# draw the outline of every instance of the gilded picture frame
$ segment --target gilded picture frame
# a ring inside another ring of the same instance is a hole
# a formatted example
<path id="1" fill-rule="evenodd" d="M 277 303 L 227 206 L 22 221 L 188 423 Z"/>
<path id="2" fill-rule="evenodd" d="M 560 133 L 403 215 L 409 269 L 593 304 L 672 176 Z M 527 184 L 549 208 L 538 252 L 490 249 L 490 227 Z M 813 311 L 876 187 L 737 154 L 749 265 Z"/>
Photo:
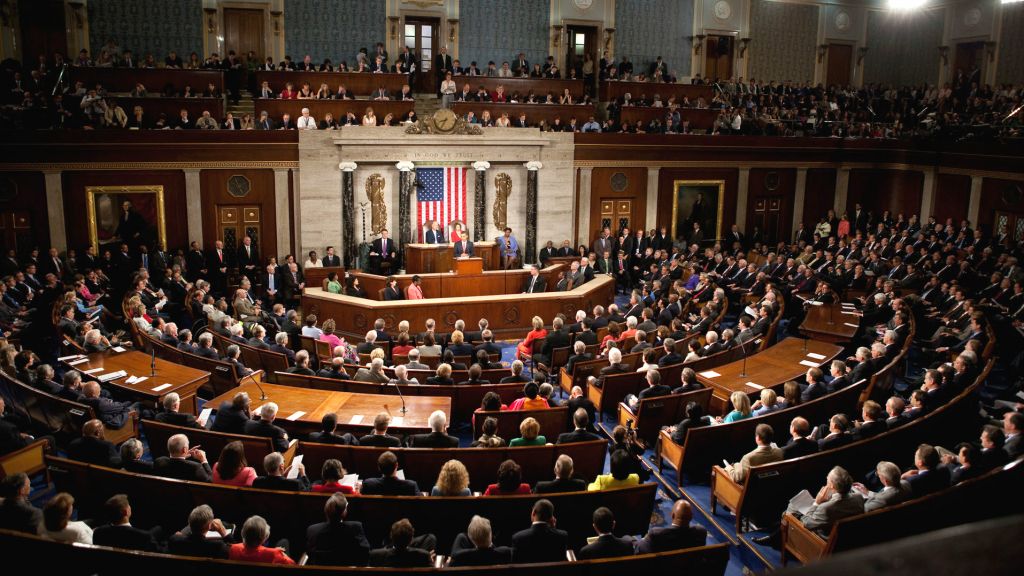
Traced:
<path id="1" fill-rule="evenodd" d="M 155 241 L 165 248 L 167 243 L 164 187 L 160 185 L 135 185 L 133 186 L 91 186 L 86 188 L 86 198 L 89 240 L 97 254 L 101 254 L 101 247 L 126 241 L 133 250 L 143 243 L 152 248 Z M 138 216 L 137 234 L 132 234 L 130 238 L 120 238 L 117 233 L 124 213 L 122 205 L 126 201 L 132 202 L 132 208 Z"/>
<path id="2" fill-rule="evenodd" d="M 702 232 L 704 241 L 710 241 L 722 238 L 722 225 L 725 190 L 725 180 L 674 180 L 673 185 L 673 201 L 671 231 L 673 239 L 678 239 L 683 234 L 688 240 L 693 230 L 693 213 L 696 200 L 701 195 L 703 208 L 699 208 Z"/>

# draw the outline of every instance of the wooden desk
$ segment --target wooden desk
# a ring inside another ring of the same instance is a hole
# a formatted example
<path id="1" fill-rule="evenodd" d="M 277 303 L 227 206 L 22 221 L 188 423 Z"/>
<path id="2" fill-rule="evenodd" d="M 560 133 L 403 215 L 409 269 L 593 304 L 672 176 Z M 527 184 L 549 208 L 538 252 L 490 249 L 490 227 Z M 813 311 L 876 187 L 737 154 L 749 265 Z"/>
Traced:
<path id="1" fill-rule="evenodd" d="M 729 404 L 729 397 L 733 391 L 741 391 L 756 397 L 762 388 L 777 388 L 782 386 L 788 381 L 800 378 L 811 367 L 800 362 L 805 361 L 819 366 L 829 363 L 842 352 L 842 347 L 832 344 L 798 338 L 788 338 L 761 352 L 748 356 L 745 365 L 743 359 L 708 370 L 698 372 L 698 379 L 703 385 L 714 388 L 714 394 L 711 400 L 711 413 L 725 413 Z M 813 358 L 808 354 L 817 354 L 825 358 Z M 718 373 L 718 376 L 708 375 L 708 372 Z M 749 386 L 750 382 L 760 387 Z"/>
<path id="2" fill-rule="evenodd" d="M 334 272 L 338 273 L 338 280 L 344 288 L 345 282 L 345 269 L 342 267 L 323 267 L 319 268 L 305 268 L 304 271 L 305 282 L 308 287 L 322 287 L 323 280 L 326 279 L 329 273 Z"/>
<path id="3" fill-rule="evenodd" d="M 595 107 L 591 105 L 528 104 L 517 104 L 482 102 L 454 102 L 453 111 L 460 116 L 464 116 L 471 110 L 479 120 L 485 110 L 489 111 L 492 119 L 497 120 L 503 113 L 507 113 L 511 123 L 517 121 L 521 113 L 525 114 L 530 127 L 537 127 L 542 119 L 547 125 L 551 124 L 556 116 L 560 118 L 562 124 L 567 125 L 572 117 L 577 118 L 577 124 L 581 127 L 586 123 L 589 117 L 595 115 Z"/>
<path id="4" fill-rule="evenodd" d="M 453 270 L 453 244 L 434 244 L 412 243 L 405 246 L 405 270 L 407 274 L 416 274 L 446 272 Z M 495 242 L 490 241 L 473 242 L 473 255 L 482 258 L 483 270 L 494 270 L 500 268 L 499 250 Z"/>
<path id="5" fill-rule="evenodd" d="M 663 101 L 667 101 L 671 96 L 675 96 L 680 103 L 684 97 L 694 100 L 702 96 L 709 104 L 713 94 L 713 87 L 705 85 L 679 84 L 644 82 L 604 81 L 600 83 L 599 90 L 601 101 L 610 101 L 620 99 L 627 91 L 635 99 L 643 97 L 647 99 L 651 98 L 656 94 L 660 95 Z"/>
<path id="6" fill-rule="evenodd" d="M 454 271 L 458 276 L 477 275 L 482 275 L 483 271 L 483 262 L 481 257 L 468 257 L 466 258 L 458 258 L 454 260 Z"/>
<path id="7" fill-rule="evenodd" d="M 457 87 L 457 93 L 460 93 L 464 85 L 468 83 L 474 94 L 482 86 L 490 92 L 495 91 L 498 85 L 503 85 L 506 96 L 518 91 L 525 98 L 531 90 L 538 96 L 546 96 L 548 92 L 553 93 L 556 99 L 562 95 L 567 88 L 574 97 L 582 98 L 584 91 L 584 84 L 582 79 L 571 80 L 567 79 L 521 78 L 505 78 L 458 75 L 453 77 Z"/>
<path id="8" fill-rule="evenodd" d="M 255 99 L 254 121 L 258 121 L 261 111 L 267 111 L 271 119 L 279 124 L 284 113 L 290 114 L 293 125 L 297 120 L 303 108 L 310 108 L 310 113 L 318 122 L 324 119 L 326 113 L 330 112 L 335 120 L 340 120 L 345 118 L 348 112 L 353 112 L 360 123 L 368 107 L 373 109 L 379 126 L 389 113 L 393 115 L 394 121 L 398 122 L 403 116 L 415 107 L 415 102 L 409 101 L 331 100 L 301 100 Z"/>
<path id="9" fill-rule="evenodd" d="M 429 432 L 428 419 L 431 413 L 437 410 L 443 410 L 447 416 L 451 414 L 451 397 L 405 396 L 407 411 L 403 421 L 395 421 L 401 415 L 402 401 L 398 396 L 355 393 L 302 388 L 263 383 L 262 387 L 267 396 L 267 400 L 260 400 L 260 390 L 254 383 L 247 381 L 242 385 L 210 400 L 207 404 L 216 409 L 222 402 L 231 400 L 235 394 L 243 391 L 249 394 L 253 411 L 267 402 L 275 402 L 280 409 L 275 424 L 284 428 L 293 435 L 310 433 L 321 429 L 321 421 L 324 415 L 331 412 L 337 414 L 339 431 L 366 434 L 372 429 L 374 417 L 380 412 L 390 413 L 393 419 L 390 428 L 402 434 Z M 289 420 L 289 416 L 300 411 L 306 413 L 295 420 Z M 353 424 L 353 416 L 362 415 L 361 421 Z"/>
<path id="10" fill-rule="evenodd" d="M 211 82 L 223 93 L 224 87 L 224 73 L 219 70 L 146 69 L 113 68 L 101 67 L 72 67 L 68 68 L 68 78 L 72 86 L 75 81 L 82 81 L 87 89 L 92 88 L 99 82 L 108 92 L 129 92 L 134 88 L 136 83 L 142 83 L 149 93 L 159 94 L 168 83 L 180 94 L 186 85 L 191 86 L 193 93 L 201 94 Z"/>
<path id="11" fill-rule="evenodd" d="M 151 357 L 147 354 L 133 350 L 119 353 L 108 350 L 107 352 L 89 354 L 87 362 L 72 365 L 64 361 L 65 367 L 82 372 L 83 379 L 93 379 L 102 374 L 123 370 L 128 374 L 124 377 L 102 383 L 102 386 L 115 387 L 123 395 L 152 406 L 165 395 L 172 392 L 179 394 L 181 401 L 180 412 L 197 415 L 196 393 L 199 388 L 208 382 L 211 373 L 156 358 L 156 376 L 151 376 Z M 148 377 L 143 381 L 130 384 L 126 382 L 127 376 Z M 83 372 L 96 368 L 102 369 L 90 375 Z M 153 389 L 164 384 L 171 385 L 158 391 Z"/>
<path id="12" fill-rule="evenodd" d="M 423 326 L 427 319 L 436 319 L 438 332 L 450 332 L 459 318 L 474 327 L 480 318 L 489 318 L 491 330 L 500 338 L 522 338 L 531 328 L 531 320 L 534 315 L 540 316 L 547 324 L 560 312 L 570 317 L 578 310 L 591 310 L 596 305 L 606 305 L 613 300 L 614 278 L 600 274 L 593 280 L 566 292 L 551 292 L 532 294 L 520 294 L 524 276 L 516 276 L 518 283 L 513 292 L 496 295 L 431 298 L 420 300 L 381 301 L 324 293 L 320 288 L 307 288 L 302 297 L 302 310 L 316 314 L 320 319 L 331 318 L 337 322 L 337 332 L 359 342 L 377 317 L 383 319 L 387 330 L 393 331 L 401 320 L 407 320 L 413 328 Z M 504 272 L 485 272 L 482 276 L 470 277 L 483 279 L 492 276 L 503 282 L 512 282 L 514 271 Z M 547 285 L 551 286 L 556 277 L 549 277 Z M 549 267 L 544 273 L 551 274 Z"/>
<path id="13" fill-rule="evenodd" d="M 339 85 L 344 85 L 348 92 L 358 97 L 366 98 L 376 89 L 382 86 L 392 95 L 400 93 L 403 85 L 408 83 L 408 76 L 404 74 L 382 74 L 347 72 L 258 71 L 255 75 L 256 79 L 255 85 L 258 91 L 263 81 L 267 81 L 271 89 L 278 94 L 284 89 L 286 83 L 291 82 L 297 92 L 301 88 L 303 83 L 308 82 L 313 92 L 317 91 L 322 83 L 327 83 L 333 94 L 337 92 Z"/>
<path id="14" fill-rule="evenodd" d="M 211 117 L 220 124 L 225 116 L 224 100 L 220 98 L 174 98 L 152 97 L 139 98 L 125 97 L 107 97 L 108 104 L 115 102 L 122 107 L 130 120 L 133 116 L 133 108 L 137 105 L 142 107 L 146 122 L 151 126 L 155 123 L 161 113 L 165 114 L 168 124 L 173 124 L 179 118 L 181 109 L 187 109 L 190 119 L 193 123 L 201 117 L 204 111 L 210 112 Z M 236 118 L 241 121 L 241 115 Z"/>
<path id="15" fill-rule="evenodd" d="M 820 306 L 807 306 L 806 316 L 799 326 L 800 332 L 812 339 L 831 343 L 850 342 L 858 331 L 861 318 L 852 308 L 848 313 L 841 304 L 827 304 Z"/>
<path id="16" fill-rule="evenodd" d="M 638 120 L 643 121 L 645 125 L 656 119 L 664 121 L 666 115 L 670 109 L 663 107 L 637 107 L 629 106 L 621 108 L 620 117 L 620 123 L 634 123 Z M 680 113 L 680 122 L 689 120 L 691 129 L 700 129 L 709 130 L 713 128 L 714 122 L 720 111 L 711 109 L 683 108 L 674 108 Z"/>
<path id="17" fill-rule="evenodd" d="M 432 274 L 424 273 L 419 274 L 424 297 L 428 299 L 492 295 L 502 295 L 519 293 L 530 271 L 523 269 L 490 270 L 472 274 L 460 274 L 453 271 Z M 386 276 L 350 271 L 350 275 L 359 279 L 362 287 L 370 300 L 382 301 L 381 292 L 385 286 Z M 541 275 L 548 280 L 548 286 L 553 289 L 559 271 L 563 270 L 566 266 L 558 264 L 541 269 Z M 396 280 L 403 291 L 411 281 L 413 274 L 391 275 Z"/>

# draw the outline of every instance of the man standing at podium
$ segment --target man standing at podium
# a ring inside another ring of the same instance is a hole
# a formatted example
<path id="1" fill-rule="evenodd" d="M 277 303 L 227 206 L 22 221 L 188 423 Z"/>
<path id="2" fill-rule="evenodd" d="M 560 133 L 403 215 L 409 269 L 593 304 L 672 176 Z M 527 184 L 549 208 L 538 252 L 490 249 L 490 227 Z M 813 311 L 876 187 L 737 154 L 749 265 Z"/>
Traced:
<path id="1" fill-rule="evenodd" d="M 514 268 L 518 258 L 519 250 L 518 242 L 512 234 L 511 228 L 507 227 L 504 230 L 504 236 L 497 239 L 502 255 L 503 268 L 507 270 Z"/>
<path id="2" fill-rule="evenodd" d="M 439 221 L 435 220 L 431 225 L 431 229 L 426 232 L 425 241 L 428 244 L 445 244 L 445 239 L 443 233 L 440 229 Z"/>
<path id="3" fill-rule="evenodd" d="M 376 263 L 376 267 L 378 271 L 383 271 L 386 262 L 388 271 L 392 269 L 396 260 L 396 244 L 388 238 L 388 231 L 386 228 L 381 230 L 381 237 L 372 242 L 369 255 Z"/>
<path id="4" fill-rule="evenodd" d="M 465 232 L 460 240 L 454 244 L 454 258 L 467 257 L 471 257 L 474 255 L 473 244 L 468 238 L 468 231 Z"/>

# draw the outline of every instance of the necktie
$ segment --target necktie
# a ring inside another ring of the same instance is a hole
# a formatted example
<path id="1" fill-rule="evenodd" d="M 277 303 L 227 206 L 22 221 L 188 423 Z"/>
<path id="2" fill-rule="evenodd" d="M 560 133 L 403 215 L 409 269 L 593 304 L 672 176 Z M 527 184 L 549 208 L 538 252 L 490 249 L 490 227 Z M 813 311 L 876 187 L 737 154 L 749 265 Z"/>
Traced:
<path id="1" fill-rule="evenodd" d="M 531 279 L 531 282 L 529 292 L 531 293 L 533 292 L 536 280 L 536 276 Z"/>
<path id="2" fill-rule="evenodd" d="M 148 255 L 143 253 L 142 258 L 143 267 L 147 269 L 149 268 L 148 263 Z"/>
<path id="3" fill-rule="evenodd" d="M 272 290 L 271 291 L 275 289 L 274 284 L 274 277 L 273 273 L 268 275 L 268 280 L 269 290 Z"/>

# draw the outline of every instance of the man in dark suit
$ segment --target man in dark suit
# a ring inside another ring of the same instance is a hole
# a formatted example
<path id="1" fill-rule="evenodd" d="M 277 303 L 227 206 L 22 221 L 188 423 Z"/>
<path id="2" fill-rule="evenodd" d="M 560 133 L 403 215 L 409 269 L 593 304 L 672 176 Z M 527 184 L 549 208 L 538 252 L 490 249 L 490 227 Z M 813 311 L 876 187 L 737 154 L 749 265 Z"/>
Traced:
<path id="1" fill-rule="evenodd" d="M 272 402 L 268 402 L 262 406 L 260 410 L 259 419 L 255 419 L 247 421 L 244 426 L 243 432 L 245 435 L 267 437 L 272 439 L 273 447 L 277 452 L 285 452 L 289 445 L 287 433 L 281 428 L 273 424 L 278 412 L 278 406 Z"/>
<path id="2" fill-rule="evenodd" d="M 548 333 L 542 346 L 540 353 L 533 356 L 533 360 L 541 371 L 547 372 L 552 359 L 554 350 L 562 348 L 569 348 L 570 344 L 570 339 L 568 331 L 564 327 L 564 322 L 561 317 L 555 317 L 552 322 L 552 328 Z"/>
<path id="3" fill-rule="evenodd" d="M 546 265 L 548 260 L 553 257 L 558 256 L 558 250 L 553 246 L 553 242 L 549 240 L 546 245 L 540 250 L 538 259 L 542 266 Z"/>
<path id="4" fill-rule="evenodd" d="M 239 273 L 244 275 L 255 281 L 255 271 L 259 264 L 259 257 L 255 246 L 252 245 L 252 241 L 249 236 L 245 236 L 242 241 L 242 245 L 237 249 L 236 256 L 236 262 Z"/>
<path id="5" fill-rule="evenodd" d="M 388 428 L 391 418 L 387 413 L 380 413 L 374 419 L 374 429 L 372 433 L 362 436 L 359 440 L 359 446 L 389 447 L 389 448 L 402 446 L 399 438 L 387 434 Z"/>
<path id="6" fill-rule="evenodd" d="M 599 373 L 598 380 L 593 384 L 598 388 L 602 388 L 606 377 L 611 375 L 628 373 L 630 371 L 628 365 L 622 363 L 622 352 L 617 348 L 613 348 L 608 352 L 609 365 L 602 368 Z"/>
<path id="7" fill-rule="evenodd" d="M 443 45 L 434 59 L 434 71 L 436 78 L 436 83 L 438 96 L 440 96 L 440 89 L 442 81 L 444 80 L 447 72 L 452 71 L 453 68 L 451 56 L 447 52 L 447 48 Z"/>
<path id="8" fill-rule="evenodd" d="M 267 310 L 272 309 L 273 305 L 279 301 L 281 297 L 281 291 L 283 287 L 283 281 L 282 276 L 273 264 L 268 264 L 265 271 L 258 274 L 254 281 L 257 285 L 261 286 L 263 307 Z"/>
<path id="9" fill-rule="evenodd" d="M 644 554 L 704 546 L 707 539 L 707 531 L 702 527 L 690 524 L 693 515 L 691 505 L 685 499 L 678 499 L 672 507 L 672 525 L 664 528 L 652 528 L 644 538 L 637 542 L 636 554 Z"/>
<path id="10" fill-rule="evenodd" d="M 75 460 L 92 464 L 114 468 L 119 468 L 121 464 L 121 459 L 116 447 L 110 442 L 105 440 L 103 423 L 97 419 L 92 419 L 83 425 L 81 437 L 71 441 L 67 450 L 68 457 Z"/>
<path id="11" fill-rule="evenodd" d="M 471 519 L 466 533 L 460 533 L 456 538 L 452 546 L 451 560 L 449 566 L 455 567 L 464 566 L 493 566 L 509 564 L 512 558 L 512 549 L 504 546 L 493 547 L 491 523 L 488 519 L 476 515 Z"/>
<path id="12" fill-rule="evenodd" d="M 309 441 L 318 443 L 342 445 L 359 445 L 358 441 L 351 433 L 337 434 L 336 432 L 338 420 L 336 414 L 332 412 L 324 415 L 322 419 L 322 431 L 309 434 Z"/>
<path id="13" fill-rule="evenodd" d="M 675 340 L 671 338 L 666 338 L 663 345 L 666 353 L 658 361 L 658 366 L 661 367 L 682 363 L 684 358 L 675 352 Z"/>
<path id="14" fill-rule="evenodd" d="M 341 267 L 341 262 L 340 258 L 335 252 L 335 248 L 332 246 L 327 246 L 325 252 L 324 256 L 322 258 L 322 265 L 325 267 Z"/>
<path id="15" fill-rule="evenodd" d="M 454 257 L 457 258 L 463 255 L 471 258 L 474 254 L 474 249 L 473 242 L 469 240 L 467 232 L 464 232 L 462 239 L 454 244 Z"/>
<path id="16" fill-rule="evenodd" d="M 250 400 L 247 392 L 239 392 L 234 396 L 230 402 L 226 401 L 221 404 L 217 409 L 216 416 L 210 430 L 217 432 L 224 432 L 236 434 L 240 434 L 244 433 L 245 425 L 250 419 L 249 404 Z"/>
<path id="17" fill-rule="evenodd" d="M 943 489 L 949 486 L 950 478 L 949 469 L 940 465 L 940 459 L 937 450 L 932 446 L 922 443 L 915 452 L 914 461 L 915 468 L 903 474 L 902 478 L 910 493 L 910 498 L 918 498 Z"/>
<path id="18" fill-rule="evenodd" d="M 203 504 L 193 509 L 188 518 L 188 526 L 171 536 L 168 540 L 168 551 L 173 554 L 203 558 L 217 558 L 224 559 L 228 557 L 229 546 L 224 540 L 230 533 L 219 519 L 214 518 L 213 510 L 209 505 Z M 219 537 L 207 538 L 208 532 L 216 532 Z"/>
<path id="19" fill-rule="evenodd" d="M 568 537 L 565 531 L 556 529 L 553 525 L 555 521 L 553 504 L 548 499 L 539 499 L 534 505 L 531 514 L 532 524 L 530 528 L 515 533 L 512 538 L 513 549 L 512 562 L 517 564 L 526 563 L 561 562 L 565 561 L 568 542 Z"/>
<path id="20" fill-rule="evenodd" d="M 523 293 L 541 293 L 545 291 L 546 287 L 546 282 L 544 278 L 539 275 L 539 270 L 537 265 L 531 265 L 529 277 L 525 280 L 523 288 Z"/>
<path id="21" fill-rule="evenodd" d="M 285 460 L 280 452 L 271 452 L 264 457 L 263 464 L 266 475 L 256 478 L 252 484 L 253 488 L 287 491 L 308 491 L 311 483 L 306 475 L 304 465 L 300 463 L 285 467 Z M 297 470 L 297 476 L 293 478 L 289 477 L 293 465 Z"/>
<path id="22" fill-rule="evenodd" d="M 791 437 L 789 441 L 782 449 L 783 459 L 790 459 L 818 452 L 818 443 L 808 438 L 811 432 L 811 428 L 809 423 L 804 417 L 796 417 L 791 421 L 790 428 Z"/>
<path id="23" fill-rule="evenodd" d="M 885 413 L 883 407 L 876 402 L 871 400 L 866 400 L 862 407 L 862 415 L 863 421 L 855 423 L 855 427 L 851 433 L 854 441 L 870 438 L 888 430 L 888 427 L 885 422 Z"/>
<path id="24" fill-rule="evenodd" d="M 158 413 L 154 416 L 154 420 L 170 425 L 194 428 L 202 428 L 197 420 L 196 416 L 180 412 L 180 396 L 176 393 L 169 393 L 163 398 L 162 403 L 164 410 Z"/>
<path id="25" fill-rule="evenodd" d="M 397 252 L 397 246 L 393 240 L 389 238 L 389 233 L 386 228 L 381 230 L 381 236 L 371 243 L 369 256 L 374 264 L 374 268 L 380 273 L 385 274 L 393 270 L 396 266 L 398 261 Z"/>
<path id="26" fill-rule="evenodd" d="M 592 523 L 595 531 L 598 535 L 594 542 L 583 547 L 577 555 L 577 560 L 583 560 L 603 558 L 612 558 L 632 555 L 634 551 L 634 543 L 632 538 L 618 537 L 613 534 L 615 524 L 614 515 L 610 509 L 602 506 L 596 509 L 592 516 Z"/>
<path id="27" fill-rule="evenodd" d="M 433 412 L 428 419 L 428 424 L 432 431 L 427 434 L 421 434 L 411 435 L 408 440 L 408 446 L 415 448 L 457 448 L 459 444 L 458 438 L 447 434 L 447 425 L 446 416 L 443 411 L 438 410 Z"/>
<path id="28" fill-rule="evenodd" d="M 31 491 L 31 484 L 28 475 L 22 472 L 18 472 L 7 476 L 2 480 L 2 486 L 4 501 L 0 509 L 0 528 L 36 535 L 43 520 L 42 511 L 32 505 L 28 498 Z"/>
<path id="29" fill-rule="evenodd" d="M 335 493 L 325 502 L 324 511 L 326 521 L 308 527 L 306 552 L 309 556 L 308 565 L 361 566 L 366 564 L 370 550 L 370 545 L 364 533 L 362 522 L 346 521 L 348 501 L 342 493 Z"/>
<path id="30" fill-rule="evenodd" d="M 441 231 L 439 222 L 435 220 L 431 225 L 431 229 L 426 232 L 425 237 L 425 243 L 430 244 L 446 244 L 443 231 Z"/>
<path id="31" fill-rule="evenodd" d="M 540 494 L 570 492 L 584 491 L 587 487 L 586 481 L 582 479 L 572 477 L 574 464 L 572 459 L 569 455 L 562 454 L 556 460 L 554 468 L 555 479 L 548 481 L 538 481 L 535 489 L 535 493 Z"/>
<path id="32" fill-rule="evenodd" d="M 801 403 L 806 403 L 821 397 L 827 393 L 826 386 L 823 380 L 823 371 L 819 368 L 809 368 L 805 376 L 807 384 L 802 387 L 801 398 Z"/>
<path id="33" fill-rule="evenodd" d="M 372 550 L 369 556 L 369 565 L 373 567 L 394 567 L 399 568 L 432 567 L 432 562 L 431 552 L 436 541 L 432 534 L 427 538 L 414 539 L 415 531 L 410 521 L 404 518 L 392 524 L 390 532 L 391 547 Z M 429 542 L 430 549 L 421 548 L 415 545 L 425 546 L 424 542 Z"/>
<path id="34" fill-rule="evenodd" d="M 387 450 L 378 457 L 378 469 L 382 476 L 378 478 L 366 478 L 363 483 L 361 493 L 365 495 L 412 496 L 421 495 L 416 481 L 397 478 L 398 464 L 397 458 L 393 452 Z"/>
<path id="35" fill-rule="evenodd" d="M 286 306 L 296 302 L 301 294 L 302 289 L 305 287 L 304 278 L 302 271 L 298 269 L 298 265 L 294 262 L 290 262 L 286 266 L 287 269 L 281 273 L 281 296 Z"/>
<path id="36" fill-rule="evenodd" d="M 212 482 L 212 470 L 207 461 L 205 452 L 197 448 L 189 448 L 189 439 L 183 434 L 175 434 L 167 440 L 167 451 L 170 456 L 161 456 L 155 460 L 153 475 L 182 480 L 205 482 Z"/>
<path id="37" fill-rule="evenodd" d="M 91 381 L 83 384 L 81 402 L 91 407 L 97 418 L 106 426 L 113 429 L 120 429 L 127 423 L 133 412 L 138 413 L 139 403 L 119 402 L 102 395 L 100 385 L 96 382 Z"/>
<path id="38" fill-rule="evenodd" d="M 225 252 L 222 240 L 216 240 L 214 244 L 214 248 L 209 251 L 206 256 L 206 264 L 208 272 L 208 278 L 212 287 L 212 292 L 221 295 L 226 293 L 227 272 L 231 265 L 227 254 Z"/>
<path id="39" fill-rule="evenodd" d="M 93 544 L 97 545 L 150 552 L 158 552 L 162 551 L 154 536 L 153 532 L 133 527 L 130 523 L 132 510 L 126 495 L 118 494 L 111 497 L 106 501 L 105 506 L 110 523 L 96 528 L 93 533 Z"/>
<path id="40" fill-rule="evenodd" d="M 578 407 L 573 413 L 573 419 L 575 426 L 575 430 L 560 434 L 557 440 L 556 444 L 564 444 L 597 440 L 602 439 L 598 435 L 588 431 L 590 419 L 586 409 L 582 407 Z"/>

